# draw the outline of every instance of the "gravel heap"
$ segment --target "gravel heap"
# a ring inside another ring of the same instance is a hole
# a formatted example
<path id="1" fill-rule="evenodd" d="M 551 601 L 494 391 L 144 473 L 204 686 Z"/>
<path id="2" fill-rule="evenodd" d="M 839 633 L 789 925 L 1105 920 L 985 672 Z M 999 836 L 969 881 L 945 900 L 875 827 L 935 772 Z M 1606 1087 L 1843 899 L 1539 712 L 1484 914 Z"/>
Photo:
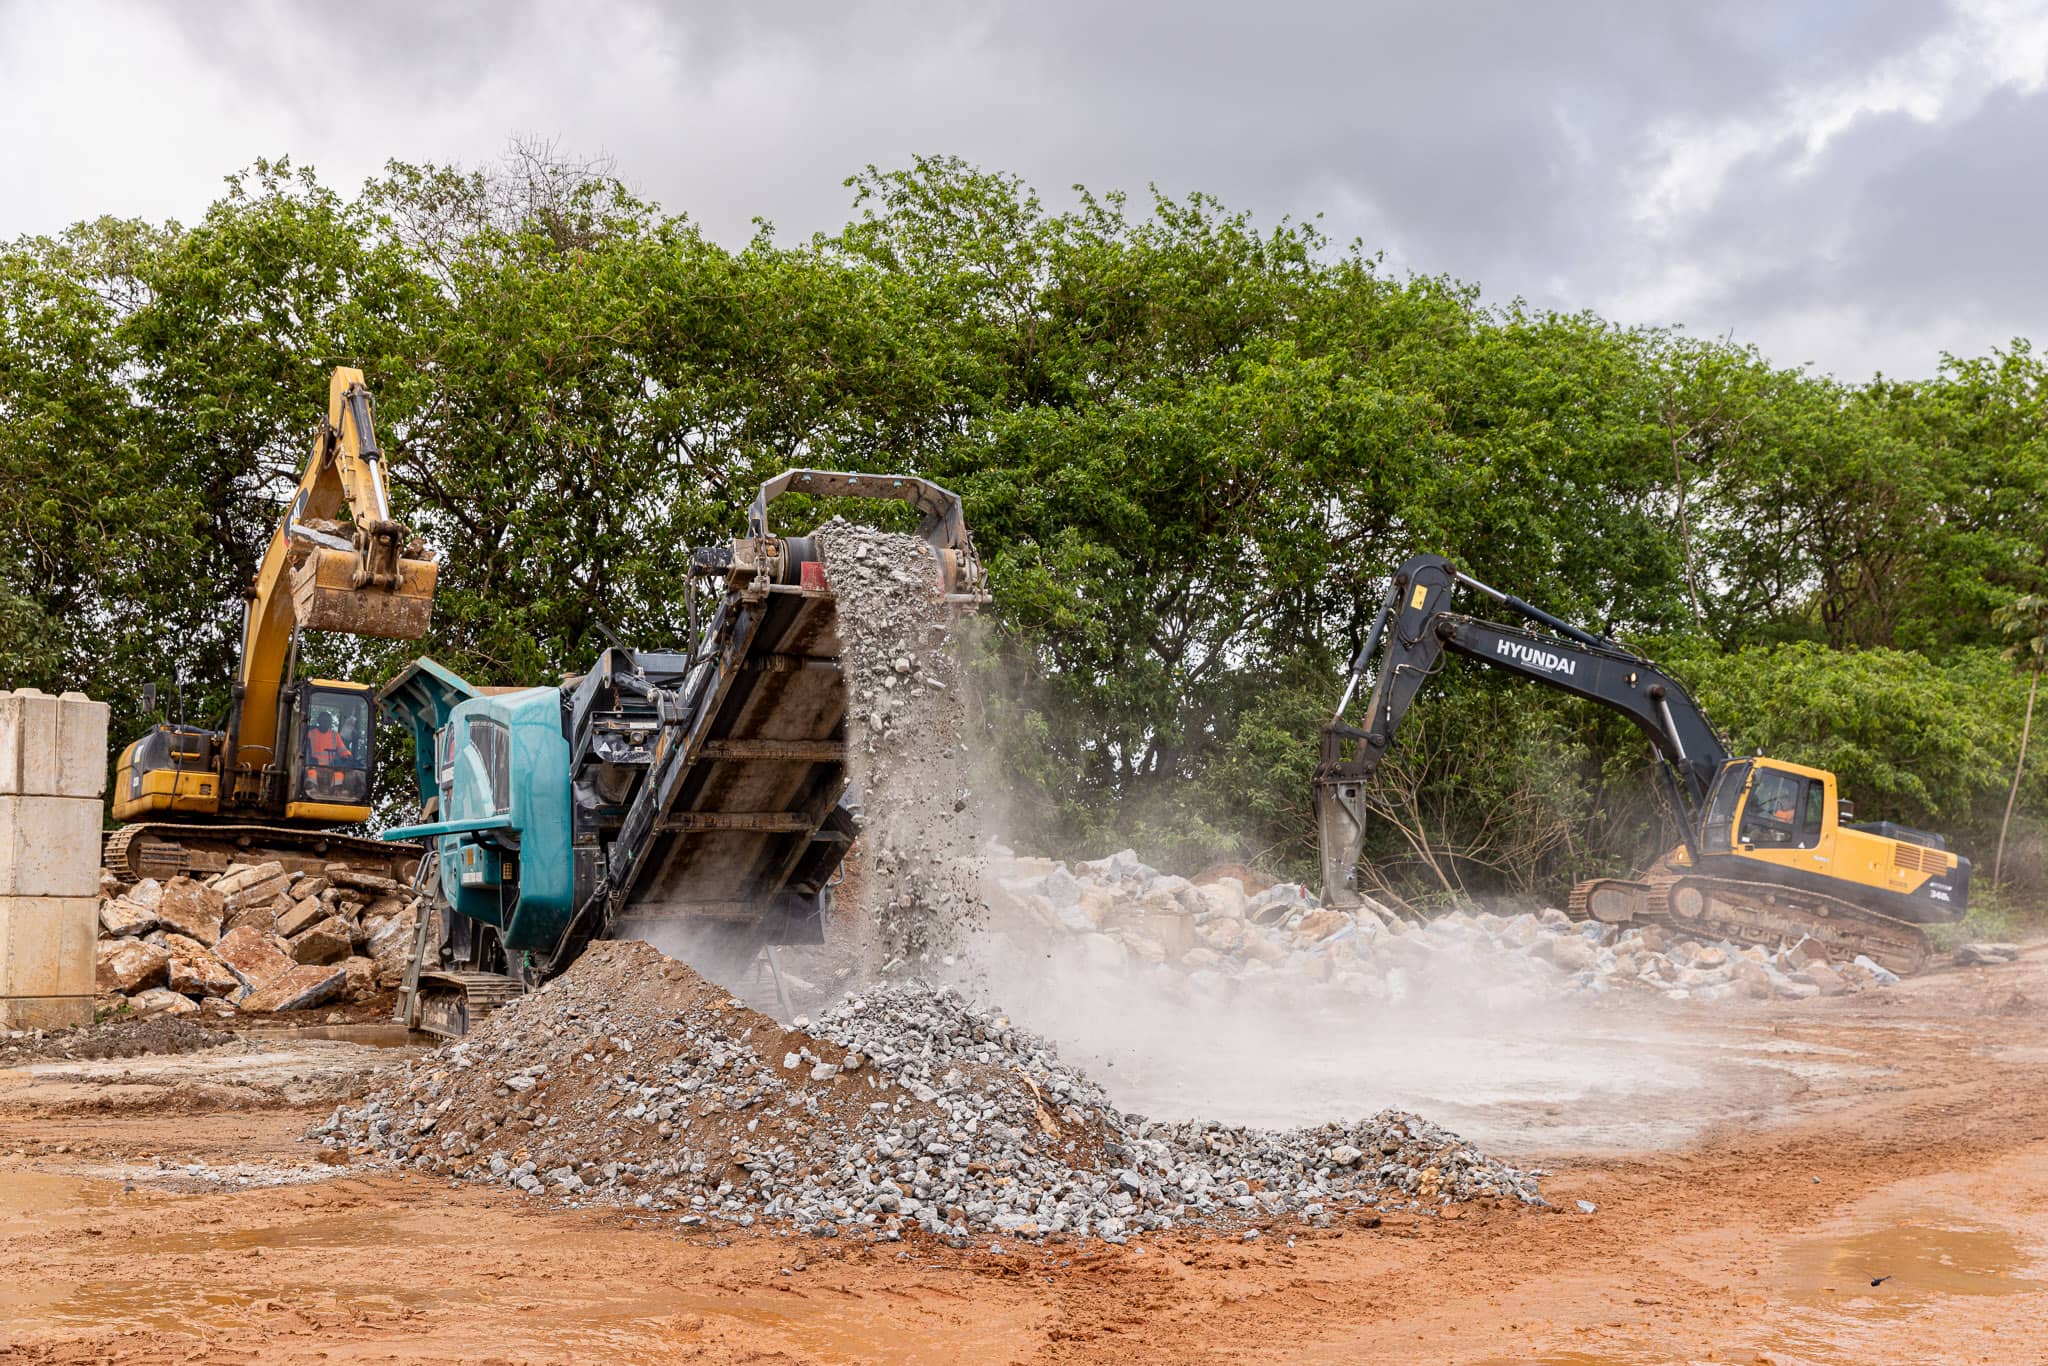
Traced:
<path id="1" fill-rule="evenodd" d="M 848 692 L 849 782 L 862 807 L 862 830 L 867 859 L 858 908 L 873 940 L 871 972 L 898 973 L 949 951 L 960 932 L 976 923 L 982 912 L 976 854 L 985 840 L 966 780 L 967 703 L 964 673 L 947 647 L 959 611 L 946 602 L 936 560 L 925 540 L 833 519 L 815 533 L 835 598 L 841 662 Z"/>
<path id="2" fill-rule="evenodd" d="M 1483 1157 L 1448 1131 L 1393 1110 L 1355 1123 L 1277 1133 L 1208 1123 L 1157 1123 L 1115 1109 L 1095 1082 L 1063 1064 L 1050 1045 L 947 991 L 908 981 L 873 988 L 806 1026 L 788 1030 L 643 943 L 595 943 L 563 977 L 492 1015 L 465 1039 L 418 1060 L 384 1088 L 341 1108 L 307 1135 L 328 1146 L 585 1203 L 634 1206 L 686 1222 L 770 1223 L 814 1235 L 894 1239 L 912 1225 L 953 1239 L 988 1233 L 1124 1238 L 1132 1232 L 1192 1224 L 1247 1230 L 1283 1216 L 1320 1223 L 1347 1209 L 1433 1206 L 1484 1198 L 1543 1204 L 1535 1177 Z"/>
<path id="3" fill-rule="evenodd" d="M 1499 992 L 1654 992 L 1670 999 L 1796 998 L 1838 994 L 1895 984 L 1898 977 L 1866 957 L 1835 964 L 1812 942 L 1766 947 L 1694 939 L 1660 926 L 1624 929 L 1592 922 L 1574 922 L 1556 908 L 1510 914 L 1456 912 L 1417 922 L 1370 901 L 1353 912 L 1322 907 L 1307 888 L 1287 882 L 1250 891 L 1239 875 L 1191 881 L 1146 866 L 1128 849 L 1108 858 L 1072 865 L 1042 859 L 994 858 L 988 865 L 993 924 L 1010 938 L 1025 940 L 1081 967 L 1118 975 L 1147 974 L 1176 989 L 1230 995 L 1263 985 L 1330 995 L 1333 1000 L 1397 1002 L 1453 968 L 1468 981 L 1478 973 Z"/>

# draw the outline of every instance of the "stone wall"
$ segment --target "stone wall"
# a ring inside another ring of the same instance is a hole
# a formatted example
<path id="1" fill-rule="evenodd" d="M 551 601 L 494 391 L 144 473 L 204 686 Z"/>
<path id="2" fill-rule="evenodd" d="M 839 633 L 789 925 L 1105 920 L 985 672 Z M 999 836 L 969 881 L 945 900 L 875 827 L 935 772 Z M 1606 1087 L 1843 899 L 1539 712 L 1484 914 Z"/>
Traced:
<path id="1" fill-rule="evenodd" d="M 108 707 L 74 692 L 55 698 L 32 688 L 0 694 L 0 1028 L 63 1027 L 91 1023 L 95 985 L 95 955 Z"/>

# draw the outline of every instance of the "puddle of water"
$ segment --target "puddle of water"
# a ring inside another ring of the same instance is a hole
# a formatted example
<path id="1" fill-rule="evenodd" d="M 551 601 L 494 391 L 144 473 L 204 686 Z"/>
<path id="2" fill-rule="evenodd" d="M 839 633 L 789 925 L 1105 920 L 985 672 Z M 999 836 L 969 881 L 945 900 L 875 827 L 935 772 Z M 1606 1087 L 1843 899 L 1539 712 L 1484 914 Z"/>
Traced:
<path id="1" fill-rule="evenodd" d="M 1899 1216 L 1901 1221 L 1876 1230 L 1812 1240 L 1792 1246 L 1785 1255 L 1788 1298 L 1807 1304 L 1822 1304 L 1866 1318 L 1901 1318 L 1939 1297 L 2023 1294 L 2048 1290 L 2048 1282 L 2019 1274 L 2036 1266 L 2011 1232 L 1993 1227 L 1955 1227 L 1955 1221 L 1918 1211 Z"/>

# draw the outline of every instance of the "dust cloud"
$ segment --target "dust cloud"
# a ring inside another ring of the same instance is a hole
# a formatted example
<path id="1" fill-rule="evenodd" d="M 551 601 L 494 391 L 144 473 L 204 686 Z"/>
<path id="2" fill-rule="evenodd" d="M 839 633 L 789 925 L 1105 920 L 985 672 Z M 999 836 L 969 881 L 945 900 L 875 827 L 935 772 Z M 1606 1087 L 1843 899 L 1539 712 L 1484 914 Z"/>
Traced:
<path id="1" fill-rule="evenodd" d="M 1266 1127 L 1288 1127 L 1398 1108 L 1421 1112 L 1485 1146 L 1509 1150 L 1655 1146 L 1687 1137 L 1699 1122 L 1693 1100 L 1720 1079 L 1670 1026 L 1652 1022 L 1625 1000 L 1575 1000 L 1563 975 L 1514 951 L 1465 946 L 1436 951 L 1426 967 L 1395 969 L 1382 979 L 1378 996 L 1341 997 L 1326 987 L 1276 975 L 1205 991 L 1177 973 L 1150 966 L 1108 970 L 1063 945 L 1030 950 L 1000 932 L 975 935 L 949 967 L 954 985 L 1002 1006 L 1021 1025 L 1054 1040 L 1065 1055 L 1099 1079 L 1119 1105 L 1166 1121 L 1199 1118 Z"/>

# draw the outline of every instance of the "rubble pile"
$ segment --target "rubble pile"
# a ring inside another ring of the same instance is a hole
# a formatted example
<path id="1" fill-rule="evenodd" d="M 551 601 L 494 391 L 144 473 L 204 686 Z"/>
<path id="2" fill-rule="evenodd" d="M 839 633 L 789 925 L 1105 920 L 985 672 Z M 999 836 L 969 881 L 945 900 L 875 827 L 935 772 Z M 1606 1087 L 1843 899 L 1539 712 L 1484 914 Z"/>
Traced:
<path id="1" fill-rule="evenodd" d="M 1449 1133 L 1416 1117 L 1391 1111 L 1354 1123 L 1278 1133 L 1206 1123 L 1157 1123 L 1115 1109 L 1095 1082 L 1063 1064 L 1051 1046 L 948 991 L 909 981 L 876 988 L 789 1030 L 643 943 L 593 944 L 562 978 L 496 1012 L 464 1039 L 419 1060 L 384 1089 L 338 1109 L 308 1137 L 427 1170 L 585 1202 L 636 1207 L 691 1223 L 769 1224 L 818 1236 L 898 1237 L 912 1226 L 953 1238 L 992 1233 L 1030 1238 L 1058 1234 L 1122 1240 L 1134 1232 L 1192 1223 L 1246 1229 L 1283 1217 L 1324 1223 L 1343 1210 L 1429 1207 L 1479 1198 L 1542 1204 L 1535 1176 L 1487 1159 Z"/>
<path id="2" fill-rule="evenodd" d="M 892 973 L 942 955 L 980 915 L 977 854 L 983 841 L 978 811 L 965 781 L 967 710 L 965 680 L 949 645 L 957 612 L 945 599 L 937 564 L 925 540 L 833 519 L 815 533 L 837 604 L 836 619 L 848 699 L 849 789 L 860 805 L 866 860 L 858 907 L 865 932 L 873 937 L 866 975 Z"/>
<path id="3" fill-rule="evenodd" d="M 187 876 L 126 882 L 109 869 L 102 872 L 96 976 L 99 1008 L 133 1014 L 275 1012 L 365 1000 L 399 983 L 408 964 L 419 906 L 403 883 L 340 864 L 327 864 L 320 873 L 289 869 L 275 861 L 234 866 L 202 880 Z"/>
<path id="4" fill-rule="evenodd" d="M 1670 999 L 1795 998 L 1834 995 L 1897 983 L 1897 976 L 1866 957 L 1835 964 L 1808 941 L 1776 948 L 1696 940 L 1659 925 L 1623 929 L 1594 922 L 1574 922 L 1557 909 L 1508 915 L 1460 911 L 1417 923 L 1369 900 L 1354 911 L 1323 907 L 1307 888 L 1286 882 L 1251 893 L 1237 876 L 1192 881 L 1147 867 L 1128 849 L 1107 859 L 1075 864 L 1009 857 L 989 861 L 984 887 L 999 926 L 1010 938 L 1037 941 L 1082 966 L 1110 973 L 1150 972 L 1172 985 L 1198 992 L 1228 993 L 1265 983 L 1329 992 L 1336 1001 L 1395 1001 L 1448 964 L 1466 981 L 1484 980 L 1491 991 L 1568 988 L 1578 992 L 1651 991 Z"/>

